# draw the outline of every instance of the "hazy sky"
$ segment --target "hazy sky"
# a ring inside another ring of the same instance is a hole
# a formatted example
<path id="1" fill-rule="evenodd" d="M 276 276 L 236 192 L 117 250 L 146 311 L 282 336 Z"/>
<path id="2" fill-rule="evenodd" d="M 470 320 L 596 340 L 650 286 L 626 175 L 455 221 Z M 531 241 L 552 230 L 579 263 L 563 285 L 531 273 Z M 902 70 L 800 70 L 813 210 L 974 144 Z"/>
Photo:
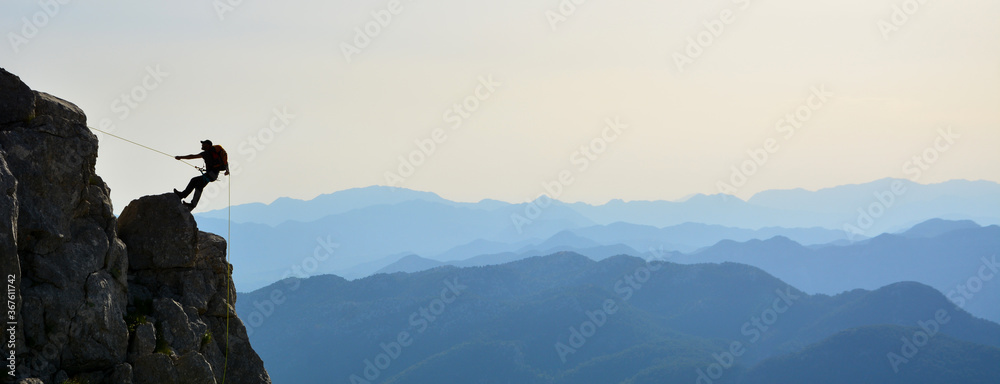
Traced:
<path id="1" fill-rule="evenodd" d="M 489 198 L 515 202 L 530 200 L 544 192 L 543 183 L 563 185 L 559 200 L 602 203 L 614 197 L 629 200 L 676 199 L 695 193 L 719 193 L 719 182 L 732 183 L 733 166 L 750 171 L 734 193 L 742 198 L 772 188 L 820 188 L 897 176 L 928 184 L 956 178 L 1000 180 L 1000 1 L 925 2 L 889 0 L 651 1 L 550 0 L 460 1 L 279 1 L 243 0 L 146 2 L 2 1 L 0 65 L 21 77 L 30 87 L 73 101 L 87 112 L 90 125 L 113 123 L 115 133 L 173 154 L 195 154 L 206 137 L 225 146 L 240 169 L 233 181 L 233 203 L 268 202 L 283 196 L 307 199 L 322 193 L 379 184 L 431 191 L 453 200 L 472 201 Z M 135 197 L 182 188 L 195 171 L 169 158 L 102 136 L 97 170 L 111 186 L 116 212 Z M 224 197 L 207 197 L 198 210 L 225 207 Z M 400 156 L 418 161 L 411 175 L 400 174 Z M 933 164 L 906 163 L 915 155 L 927 156 Z M 404 179 L 387 180 L 387 171 Z"/>

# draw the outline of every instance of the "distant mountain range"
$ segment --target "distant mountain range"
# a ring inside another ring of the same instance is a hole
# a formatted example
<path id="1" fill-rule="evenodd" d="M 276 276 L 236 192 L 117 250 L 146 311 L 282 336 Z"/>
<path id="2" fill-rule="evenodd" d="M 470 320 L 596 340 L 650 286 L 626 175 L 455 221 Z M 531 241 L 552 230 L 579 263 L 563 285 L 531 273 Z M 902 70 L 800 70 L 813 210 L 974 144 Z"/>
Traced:
<path id="1" fill-rule="evenodd" d="M 765 240 L 751 240 L 743 242 L 724 240 L 714 245 L 692 253 L 669 252 L 661 253 L 631 251 L 625 246 L 607 246 L 589 249 L 567 247 L 554 251 L 574 251 L 597 261 L 615 255 L 635 255 L 686 264 L 735 262 L 755 266 L 810 293 L 836 294 L 858 288 L 873 289 L 900 281 L 917 281 L 936 288 L 977 316 L 1000 323 L 1000 279 L 983 281 L 978 277 L 981 269 L 984 276 L 1000 275 L 1000 264 L 994 262 L 1000 254 L 1000 226 L 981 227 L 971 222 L 933 219 L 898 234 L 885 234 L 873 239 L 848 245 L 827 245 L 806 247 L 785 237 L 778 236 Z M 463 267 L 505 263 L 545 253 L 533 250 L 522 253 L 505 253 L 480 256 L 461 261 L 443 262 L 411 255 L 379 269 L 374 273 L 417 272 L 443 265 Z M 970 279 L 980 279 L 971 283 L 977 292 L 962 293 L 957 287 L 968 285 Z"/>
<path id="2" fill-rule="evenodd" d="M 988 181 L 954 180 L 936 184 L 919 184 L 903 179 L 883 179 L 863 184 L 847 185 L 813 191 L 799 189 L 762 191 L 746 201 L 730 195 L 695 195 L 682 201 L 631 201 L 613 200 L 601 205 L 554 202 L 552 207 L 542 208 L 539 220 L 568 221 L 580 226 L 605 225 L 620 222 L 659 227 L 673 226 L 690 222 L 744 228 L 780 227 L 791 228 L 819 227 L 842 230 L 845 223 L 857 224 L 860 209 L 868 211 L 874 203 L 882 205 L 886 212 L 882 214 L 875 208 L 876 217 L 870 228 L 863 228 L 867 237 L 901 229 L 932 218 L 956 220 L 969 219 L 984 225 L 1000 224 L 1000 184 Z M 256 223 L 276 226 L 287 221 L 310 222 L 329 216 L 378 205 L 390 205 L 413 201 L 420 201 L 457 207 L 524 215 L 530 203 L 511 204 L 494 200 L 483 200 L 477 203 L 452 202 L 433 193 L 395 187 L 371 186 L 321 195 L 309 201 L 281 198 L 269 204 L 252 203 L 232 207 L 232 220 L 237 223 Z M 226 209 L 196 214 L 197 218 L 227 219 L 229 214 Z"/>
<path id="3" fill-rule="evenodd" d="M 850 242 L 842 229 L 762 227 L 758 229 L 735 228 L 714 224 L 686 223 L 663 227 L 623 222 L 594 224 L 599 215 L 581 208 L 581 204 L 554 204 L 542 214 L 554 217 L 532 223 L 520 234 L 510 220 L 511 215 L 523 213 L 523 206 L 491 201 L 476 203 L 452 203 L 433 194 L 389 187 L 373 187 L 329 194 L 308 202 L 285 199 L 278 201 L 287 208 L 286 217 L 322 216 L 322 206 L 337 212 L 309 222 L 283 220 L 276 225 L 248 222 L 233 224 L 231 248 L 236 286 L 241 291 L 249 291 L 290 276 L 302 277 L 330 272 L 353 280 L 378 273 L 416 272 L 444 265 L 467 267 L 493 265 L 564 251 L 579 253 L 597 261 L 616 255 L 663 258 L 679 263 L 738 262 L 758 267 L 810 293 L 834 294 L 859 288 L 873 289 L 899 281 L 916 281 L 936 288 L 975 315 L 1000 322 L 1000 282 L 975 280 L 978 270 L 1000 252 L 1000 230 L 995 226 L 981 227 L 976 221 L 934 219 L 872 238 L 857 236 Z M 890 180 L 818 191 L 770 191 L 749 199 L 771 210 L 781 201 L 789 201 L 789 207 L 804 209 L 814 203 L 817 211 L 836 212 L 830 207 L 853 201 L 842 195 L 857 195 Z M 908 183 L 906 195 L 918 200 L 951 200 L 946 192 L 984 206 L 977 213 L 989 214 L 1000 197 L 988 205 L 980 198 L 993 192 L 994 183 L 957 181 L 925 186 Z M 699 203 L 713 198 L 695 196 L 682 203 L 652 202 L 612 202 L 597 211 L 604 212 L 620 204 L 619 214 L 640 220 L 639 213 L 660 207 Z M 880 219 L 896 216 L 913 217 L 923 208 L 918 204 L 902 207 L 900 198 Z M 225 221 L 200 216 L 200 229 L 225 233 Z M 265 216 L 269 212 L 282 212 L 273 206 L 253 205 L 234 209 Z M 830 206 L 821 206 L 811 195 L 830 200 Z M 720 203 L 744 205 L 751 203 L 725 199 Z M 976 293 L 963 292 L 973 283 Z"/>
<path id="4" fill-rule="evenodd" d="M 246 292 L 288 276 L 334 273 L 350 278 L 367 276 L 410 254 L 442 262 L 457 262 L 479 256 L 481 265 L 564 250 L 579 252 L 599 259 L 618 252 L 639 255 L 651 252 L 693 252 L 725 240 L 746 241 L 781 236 L 810 247 L 828 244 L 849 244 L 882 234 L 882 229 L 901 230 L 931 218 L 971 220 L 984 225 L 1000 223 L 1000 185 L 989 182 L 954 181 L 926 186 L 902 180 L 887 179 L 865 184 L 832 188 L 813 192 L 798 190 L 763 192 L 747 201 L 725 196 L 695 196 L 682 202 L 633 202 L 613 201 L 599 206 L 555 202 L 530 216 L 531 203 L 511 204 L 487 199 L 477 203 L 451 202 L 432 193 L 389 187 L 369 187 L 338 192 L 307 201 L 280 199 L 269 205 L 252 204 L 233 207 L 231 250 L 237 288 Z M 882 204 L 885 190 L 891 191 L 894 183 L 906 192 L 891 198 L 891 203 L 868 222 L 858 223 L 858 208 Z M 196 215 L 202 230 L 227 233 L 226 211 L 214 211 Z M 862 232 L 845 231 L 845 225 L 855 226 Z"/>
<path id="5" fill-rule="evenodd" d="M 590 226 L 556 231 L 561 226 L 552 226 L 548 238 L 502 236 L 488 240 L 483 238 L 509 228 L 505 217 L 478 210 L 442 206 L 424 202 L 410 202 L 389 206 L 375 206 L 325 218 L 313 223 L 286 222 L 275 227 L 254 223 L 233 224 L 231 246 L 237 287 L 241 290 L 250 290 L 281 279 L 290 268 L 306 263 L 322 243 L 336 243 L 329 258 L 313 264 L 315 268 L 308 274 L 333 273 L 352 279 L 367 276 L 407 255 L 416 254 L 425 258 L 460 265 L 484 265 L 564 251 L 573 251 L 598 259 L 618 254 L 641 255 L 651 252 L 694 251 L 727 239 L 746 240 L 784 236 L 809 244 L 824 244 L 843 240 L 843 232 L 820 228 L 800 229 L 768 228 L 753 230 L 690 223 L 664 228 L 618 223 L 605 226 Z M 225 222 L 200 219 L 202 230 L 220 230 L 225 233 Z M 461 261 L 478 258 L 468 264 Z M 425 217 L 436 217 L 425 222 Z"/>
<path id="6" fill-rule="evenodd" d="M 932 219 L 918 224 L 904 232 L 900 233 L 899 235 L 910 238 L 933 238 L 954 231 L 970 229 L 976 229 L 980 227 L 978 224 L 970 220 L 954 221 L 939 219 Z"/>
<path id="7" fill-rule="evenodd" d="M 1000 266 L 997 262 L 1000 255 L 1000 226 L 980 227 L 970 223 L 931 220 L 900 234 L 884 234 L 872 239 L 849 245 L 808 248 L 781 236 L 766 240 L 751 240 L 743 243 L 726 240 L 699 252 L 673 256 L 669 260 L 680 263 L 735 262 L 756 266 L 793 285 L 811 293 L 834 294 L 858 288 L 873 289 L 899 281 L 916 281 L 936 288 L 977 316 L 1000 322 Z"/>
<path id="8" fill-rule="evenodd" d="M 490 200 L 473 203 L 452 202 L 431 193 L 379 186 L 339 192 L 309 201 L 282 199 L 270 205 L 235 206 L 231 249 L 235 283 L 241 292 L 237 307 L 275 382 L 423 383 L 428 382 L 549 383 L 617 383 L 708 382 L 715 383 L 830 382 L 935 383 L 954 378 L 963 383 L 995 383 L 1000 362 L 1000 324 L 1000 286 L 1000 225 L 1000 185 L 988 182 L 953 181 L 929 186 L 890 179 L 817 191 L 765 191 L 746 201 L 727 196 L 694 196 L 682 202 L 610 202 L 599 206 L 553 202 L 540 210 L 534 203 L 512 204 Z M 218 211 L 197 215 L 202 230 L 226 232 Z M 920 344 L 915 355 L 905 343 Z M 921 331 L 934 336 L 914 341 Z"/>
<path id="9" fill-rule="evenodd" d="M 914 340 L 915 335 L 920 335 L 923 329 L 915 327 L 875 326 L 866 326 L 842 331 L 819 343 L 812 345 L 797 353 L 770 359 L 754 367 L 747 372 L 742 382 L 748 384 L 792 383 L 797 382 L 823 384 L 848 383 L 958 383 L 995 382 L 1000 376 L 1000 364 L 996 364 L 1000 356 L 1000 349 L 975 344 L 945 336 L 934 336 L 933 343 L 918 349 L 912 344 L 917 354 L 908 359 L 903 356 L 904 340 Z M 888 359 L 886 351 L 893 351 L 902 360 L 896 360 L 895 369 L 885 369 Z M 953 351 L 963 351 L 964 358 L 955 361 Z"/>
<path id="10" fill-rule="evenodd" d="M 302 279 L 290 278 L 253 292 L 241 294 L 236 308 L 241 318 L 248 319 L 250 338 L 275 382 L 318 383 L 338 382 L 403 383 L 452 382 L 509 383 L 651 383 L 674 382 L 752 383 L 800 382 L 807 383 L 856 382 L 902 383 L 940 383 L 943 377 L 959 378 L 961 383 L 995 383 L 1000 362 L 1000 325 L 971 316 L 933 288 L 917 283 L 895 283 L 873 290 L 854 290 L 833 296 L 807 294 L 754 267 L 730 263 L 685 265 L 644 261 L 636 257 L 616 256 L 599 261 L 566 252 L 490 266 L 459 268 L 447 265 L 416 273 L 379 274 L 353 281 L 330 275 Z M 916 340 L 917 352 L 909 350 L 904 340 Z M 891 358 L 894 353 L 908 362 Z"/>

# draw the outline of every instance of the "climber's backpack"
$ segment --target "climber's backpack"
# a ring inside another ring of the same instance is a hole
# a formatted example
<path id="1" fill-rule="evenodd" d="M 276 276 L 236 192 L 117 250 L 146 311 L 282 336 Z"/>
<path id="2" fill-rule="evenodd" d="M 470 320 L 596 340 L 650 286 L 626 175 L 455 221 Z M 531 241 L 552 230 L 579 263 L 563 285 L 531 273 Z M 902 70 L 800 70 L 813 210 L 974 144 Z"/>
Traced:
<path id="1" fill-rule="evenodd" d="M 211 161 L 207 165 L 208 171 L 225 171 L 228 167 L 228 156 L 226 152 L 221 145 L 214 145 L 209 152 L 210 157 Z"/>

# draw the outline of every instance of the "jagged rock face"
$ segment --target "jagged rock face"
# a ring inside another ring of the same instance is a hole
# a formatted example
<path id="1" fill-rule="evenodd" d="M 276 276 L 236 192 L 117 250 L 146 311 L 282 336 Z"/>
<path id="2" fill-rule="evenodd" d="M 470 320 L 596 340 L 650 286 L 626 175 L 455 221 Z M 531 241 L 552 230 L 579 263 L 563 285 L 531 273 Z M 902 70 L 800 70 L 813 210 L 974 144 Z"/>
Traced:
<path id="1" fill-rule="evenodd" d="M 119 232 L 129 249 L 129 274 L 130 312 L 144 317 L 148 324 L 139 325 L 132 345 L 136 347 L 129 357 L 136 372 L 147 372 L 148 376 L 135 375 L 135 383 L 220 383 L 224 372 L 228 383 L 270 383 L 259 356 L 250 348 L 244 325 L 236 315 L 234 307 L 236 292 L 231 279 L 231 265 L 225 260 L 226 244 L 224 239 L 216 235 L 198 231 L 194 220 L 175 194 L 142 197 L 129 203 L 119 218 Z M 151 334 L 156 338 L 157 352 L 148 353 Z M 223 369 L 226 363 L 227 317 L 228 321 L 228 368 Z M 214 375 L 214 380 L 208 381 L 203 378 L 206 372 Z"/>
<path id="2" fill-rule="evenodd" d="M 19 78 L 0 70 L 0 107 L 9 108 L 0 113 L 0 151 L 10 176 L 4 175 L 5 200 L 16 204 L 15 226 L 4 220 L 2 232 L 13 232 L 19 268 L 19 296 L 21 300 L 19 326 L 18 371 L 19 377 L 36 377 L 48 382 L 75 375 L 105 382 L 123 361 L 128 335 L 123 316 L 125 308 L 127 260 L 123 243 L 118 239 L 107 186 L 94 172 L 97 150 L 97 139 L 85 125 L 86 117 L 75 105 L 46 94 L 31 91 L 30 101 Z M 16 181 L 12 195 L 7 187 Z M 9 211 L 10 203 L 5 203 L 3 211 Z"/>
<path id="3" fill-rule="evenodd" d="M 225 261 L 225 242 L 221 237 L 197 231 L 196 223 L 174 195 L 153 196 L 133 201 L 118 220 L 112 213 L 109 188 L 95 172 L 98 141 L 86 126 L 86 117 L 77 106 L 48 94 L 32 91 L 15 76 L 0 68 L 0 257 L 3 275 L 16 275 L 18 319 L 17 378 L 22 383 L 61 383 L 69 379 L 92 383 L 215 383 L 221 380 L 228 350 L 227 383 L 271 383 L 261 361 L 248 343 L 245 329 L 233 310 L 235 291 L 231 282 L 231 266 Z"/>
<path id="4" fill-rule="evenodd" d="M 34 105 L 35 101 L 34 95 L 30 88 L 26 85 L 16 76 L 0 68 L 0 90 L 4 91 L 0 93 L 0 124 L 6 124 L 27 121 L 31 119 L 34 115 L 35 107 Z"/>

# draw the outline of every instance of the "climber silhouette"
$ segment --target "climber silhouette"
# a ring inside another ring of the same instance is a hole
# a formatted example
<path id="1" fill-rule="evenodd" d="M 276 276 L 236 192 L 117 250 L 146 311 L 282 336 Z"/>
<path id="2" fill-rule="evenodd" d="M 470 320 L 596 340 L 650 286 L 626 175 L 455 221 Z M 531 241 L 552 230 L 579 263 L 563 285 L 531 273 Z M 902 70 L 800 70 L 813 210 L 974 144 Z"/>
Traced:
<path id="1" fill-rule="evenodd" d="M 182 200 L 188 196 L 194 190 L 194 195 L 190 203 L 186 203 L 182 202 L 189 210 L 193 210 L 197 206 L 205 186 L 218 179 L 219 172 L 224 171 L 227 176 L 230 174 L 227 154 L 221 145 L 215 145 L 209 140 L 201 141 L 202 153 L 194 154 L 183 156 L 175 156 L 176 160 L 202 158 L 205 162 L 205 167 L 201 176 L 198 176 L 191 179 L 184 191 L 173 190 L 176 195 Z"/>

